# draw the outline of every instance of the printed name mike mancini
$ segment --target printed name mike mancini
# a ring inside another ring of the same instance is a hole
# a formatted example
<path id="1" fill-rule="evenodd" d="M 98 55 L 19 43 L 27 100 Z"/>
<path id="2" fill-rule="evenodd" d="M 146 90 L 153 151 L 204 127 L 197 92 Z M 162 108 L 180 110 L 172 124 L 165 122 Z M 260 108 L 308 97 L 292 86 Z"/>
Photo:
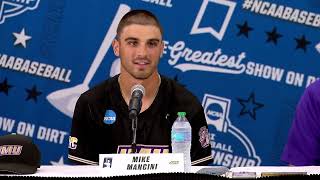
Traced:
<path id="1" fill-rule="evenodd" d="M 133 156 L 132 160 L 132 164 L 128 164 L 127 166 L 127 170 L 156 170 L 158 166 L 158 164 L 153 164 L 148 162 L 150 162 L 150 156 Z"/>
<path id="2" fill-rule="evenodd" d="M 127 166 L 127 170 L 156 170 L 158 165 L 159 164 L 144 164 L 140 163 L 142 164 L 128 164 Z"/>

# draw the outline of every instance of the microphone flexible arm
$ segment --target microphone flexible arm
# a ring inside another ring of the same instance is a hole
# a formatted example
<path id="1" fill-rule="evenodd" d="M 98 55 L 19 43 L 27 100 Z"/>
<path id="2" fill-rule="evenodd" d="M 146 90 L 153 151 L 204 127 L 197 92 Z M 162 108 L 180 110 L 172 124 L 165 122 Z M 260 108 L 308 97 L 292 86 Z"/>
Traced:
<path id="1" fill-rule="evenodd" d="M 131 147 L 132 149 L 131 153 L 136 153 L 137 151 L 136 144 L 136 140 L 137 124 L 137 119 L 138 119 L 136 115 L 135 117 L 133 117 L 131 118 L 132 124 L 132 134 L 133 132 L 132 136 L 133 135 Z"/>

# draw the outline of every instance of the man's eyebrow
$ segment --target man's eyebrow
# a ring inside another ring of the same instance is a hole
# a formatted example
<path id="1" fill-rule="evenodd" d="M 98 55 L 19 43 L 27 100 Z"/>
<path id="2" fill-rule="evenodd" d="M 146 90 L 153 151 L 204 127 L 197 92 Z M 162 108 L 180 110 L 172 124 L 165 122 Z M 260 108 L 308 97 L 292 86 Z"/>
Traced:
<path id="1" fill-rule="evenodd" d="M 153 41 L 160 42 L 160 39 L 154 38 L 152 39 L 148 39 L 148 41 Z"/>
<path id="2" fill-rule="evenodd" d="M 125 39 L 125 41 L 134 40 L 138 40 L 138 38 L 130 37 L 129 37 Z"/>
<path id="3" fill-rule="evenodd" d="M 132 37 L 125 38 L 125 41 L 129 41 L 132 40 L 137 41 L 140 39 L 133 37 Z M 146 40 L 148 41 L 151 42 L 149 41 L 155 42 L 153 41 L 158 42 L 160 42 L 160 39 L 156 38 L 154 38 Z"/>

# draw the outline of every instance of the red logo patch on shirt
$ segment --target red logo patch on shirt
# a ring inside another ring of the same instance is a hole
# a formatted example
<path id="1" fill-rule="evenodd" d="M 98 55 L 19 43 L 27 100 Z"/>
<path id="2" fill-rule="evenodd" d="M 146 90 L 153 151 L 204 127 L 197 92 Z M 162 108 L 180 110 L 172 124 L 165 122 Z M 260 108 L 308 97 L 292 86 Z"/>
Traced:
<path id="1" fill-rule="evenodd" d="M 202 147 L 204 148 L 208 147 L 210 142 L 208 129 L 204 126 L 200 128 L 199 133 L 199 141 Z"/>

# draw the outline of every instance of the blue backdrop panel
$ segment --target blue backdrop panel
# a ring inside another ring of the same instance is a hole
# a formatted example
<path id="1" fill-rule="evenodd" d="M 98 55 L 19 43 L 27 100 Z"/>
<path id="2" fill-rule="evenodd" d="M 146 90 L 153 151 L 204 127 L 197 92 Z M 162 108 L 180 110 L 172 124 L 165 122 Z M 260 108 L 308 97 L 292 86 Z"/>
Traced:
<path id="1" fill-rule="evenodd" d="M 165 50 L 159 66 L 161 73 L 176 80 L 194 93 L 202 103 L 209 126 L 214 165 L 223 165 L 228 167 L 260 165 L 281 165 L 280 157 L 294 113 L 295 107 L 304 89 L 319 77 L 320 33 L 320 4 L 318 0 L 301 1 L 297 0 L 192 0 L 188 1 L 170 0 L 114 0 L 110 1 L 96 0 L 71 1 L 61 0 L 48 1 L 40 0 L 0 0 L 0 135 L 11 133 L 23 134 L 32 137 L 42 152 L 42 164 L 67 164 L 67 151 L 70 126 L 75 103 L 80 94 L 96 84 L 109 77 L 119 73 L 119 59 L 113 54 L 111 43 L 115 35 L 116 27 L 121 17 L 131 9 L 146 9 L 156 13 L 164 27 Z M 105 137 L 97 137 L 97 143 L 103 143 Z"/>

